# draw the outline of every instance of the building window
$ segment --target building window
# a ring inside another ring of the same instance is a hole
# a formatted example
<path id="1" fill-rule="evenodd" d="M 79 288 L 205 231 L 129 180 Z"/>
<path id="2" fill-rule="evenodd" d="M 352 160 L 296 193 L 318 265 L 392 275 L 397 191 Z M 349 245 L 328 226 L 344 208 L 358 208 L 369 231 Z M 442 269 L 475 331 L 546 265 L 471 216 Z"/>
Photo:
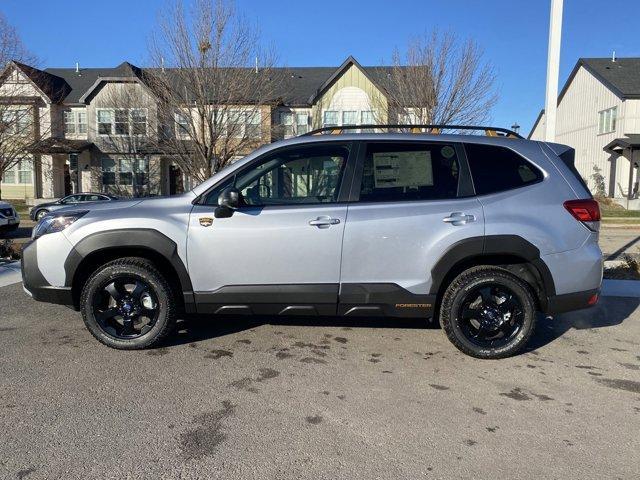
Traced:
<path id="1" fill-rule="evenodd" d="M 2 112 L 2 131 L 8 134 L 25 136 L 30 133 L 31 117 L 29 109 L 9 109 Z"/>
<path id="2" fill-rule="evenodd" d="M 226 135 L 235 138 L 261 138 L 261 112 L 258 110 L 254 111 L 230 110 L 227 115 L 227 119 L 225 123 L 226 129 Z"/>
<path id="3" fill-rule="evenodd" d="M 324 112 L 323 117 L 323 127 L 333 127 L 338 126 L 339 112 L 337 111 L 332 111 L 328 110 Z"/>
<path id="4" fill-rule="evenodd" d="M 284 138 L 289 138 L 298 135 L 306 134 L 309 130 L 308 121 L 308 113 L 281 112 L 280 117 L 280 123 L 282 124 L 284 132 Z"/>
<path id="5" fill-rule="evenodd" d="M 146 109 L 130 109 L 131 133 L 133 135 L 147 135 L 147 114 Z"/>
<path id="6" fill-rule="evenodd" d="M 258 109 L 258 111 L 250 112 L 245 113 L 246 122 L 245 125 L 245 133 L 247 137 L 255 139 L 257 138 L 261 138 L 261 113 Z"/>
<path id="7" fill-rule="evenodd" d="M 64 112 L 64 130 L 65 134 L 87 134 L 87 124 L 86 111 L 82 110 L 73 109 Z"/>
<path id="8" fill-rule="evenodd" d="M 289 138 L 294 136 L 295 134 L 293 120 L 293 113 L 289 112 L 282 112 L 280 115 L 281 123 L 283 126 L 284 134 L 284 138 Z"/>
<path id="9" fill-rule="evenodd" d="M 31 160 L 21 160 L 18 164 L 18 184 L 29 185 L 33 183 L 33 166 Z"/>
<path id="10" fill-rule="evenodd" d="M 101 160 L 102 176 L 102 182 L 103 186 L 116 185 L 116 161 L 110 158 L 106 158 Z"/>
<path id="11" fill-rule="evenodd" d="M 176 112 L 174 117 L 175 119 L 175 131 L 176 137 L 182 139 L 189 138 L 189 123 L 186 114 L 180 112 Z"/>
<path id="12" fill-rule="evenodd" d="M 357 125 L 358 121 L 358 111 L 343 111 L 342 114 L 342 125 L 344 126 Z"/>
<path id="13" fill-rule="evenodd" d="M 374 124 L 374 112 L 370 110 L 340 110 L 336 111 L 332 110 L 326 110 L 323 115 L 323 127 L 354 126 L 366 124 Z"/>
<path id="14" fill-rule="evenodd" d="M 613 107 L 599 112 L 598 130 L 598 134 L 602 134 L 614 132 L 616 129 L 617 111 L 617 107 Z"/>
<path id="15" fill-rule="evenodd" d="M 361 120 L 360 124 L 363 125 L 370 125 L 374 124 L 374 118 L 373 111 L 361 111 Z"/>
<path id="16" fill-rule="evenodd" d="M 308 114 L 306 113 L 297 113 L 296 116 L 296 131 L 297 135 L 301 135 L 307 133 L 309 130 L 308 118 Z"/>
<path id="17" fill-rule="evenodd" d="M 98 134 L 103 135 L 109 135 L 114 134 L 120 136 L 126 136 L 147 135 L 147 109 L 97 109 Z"/>
<path id="18" fill-rule="evenodd" d="M 12 168 L 5 170 L 2 179 L 2 183 L 6 184 L 23 185 L 33 185 L 33 162 L 29 159 L 19 160 Z"/>
<path id="19" fill-rule="evenodd" d="M 97 111 L 98 134 L 102 135 L 108 135 L 112 134 L 113 112 L 112 110 L 106 110 L 102 109 Z"/>
<path id="20" fill-rule="evenodd" d="M 102 161 L 102 182 L 103 190 L 107 191 L 112 190 L 110 187 L 118 186 L 123 187 L 144 187 L 148 186 L 149 180 L 149 160 L 142 158 L 123 158 L 119 159 L 105 158 Z"/>

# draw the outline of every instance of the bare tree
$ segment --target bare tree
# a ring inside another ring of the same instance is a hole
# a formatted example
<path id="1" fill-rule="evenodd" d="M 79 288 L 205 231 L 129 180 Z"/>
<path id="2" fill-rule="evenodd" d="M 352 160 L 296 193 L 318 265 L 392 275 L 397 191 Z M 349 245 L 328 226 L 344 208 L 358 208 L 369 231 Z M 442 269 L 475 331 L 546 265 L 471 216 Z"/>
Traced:
<path id="1" fill-rule="evenodd" d="M 15 28 L 9 24 L 5 16 L 0 12 L 0 68 L 4 68 L 11 60 L 16 60 L 31 65 L 37 64 L 37 59 L 33 54 L 27 50 Z"/>
<path id="2" fill-rule="evenodd" d="M 157 99 L 144 83 L 136 81 L 132 77 L 131 81 L 114 82 L 105 84 L 99 97 L 94 102 L 100 110 L 97 125 L 98 133 L 95 137 L 100 150 L 110 155 L 109 159 L 113 161 L 112 165 L 104 170 L 93 171 L 93 184 L 102 184 L 106 178 L 110 183 L 102 186 L 109 192 L 124 196 L 144 196 L 159 192 L 158 185 L 152 185 L 150 180 L 159 178 L 159 161 L 151 162 L 150 158 L 153 153 L 157 153 L 156 133 L 157 129 Z"/>
<path id="3" fill-rule="evenodd" d="M 12 169 L 21 162 L 28 162 L 28 168 L 32 169 L 32 157 L 28 151 L 50 128 L 44 110 L 45 104 L 41 97 L 33 93 L 31 83 L 10 61 L 16 61 L 34 63 L 36 58 L 26 49 L 14 27 L 9 24 L 4 16 L 0 13 L 0 65 L 3 70 L 0 74 L 0 178 L 6 177 L 6 173 Z M 0 199 L 3 193 L 0 188 Z"/>
<path id="4" fill-rule="evenodd" d="M 396 119 L 402 123 L 417 124 L 449 124 L 470 125 L 481 124 L 489 118 L 491 109 L 497 100 L 497 95 L 494 87 L 495 76 L 490 65 L 484 62 L 482 52 L 473 40 L 459 41 L 453 33 L 443 33 L 434 32 L 421 37 L 416 37 L 410 41 L 405 53 L 401 54 L 397 49 L 394 53 L 392 65 L 384 85 L 387 95 L 390 123 L 394 123 Z"/>
<path id="5" fill-rule="evenodd" d="M 279 80 L 273 55 L 261 51 L 256 30 L 236 12 L 233 5 L 223 0 L 195 0 L 190 10 L 186 11 L 180 0 L 161 20 L 159 30 L 152 40 L 151 57 L 156 68 L 147 72 L 145 80 L 160 98 L 160 117 L 167 128 L 159 130 L 159 146 L 165 154 L 172 156 L 185 175 L 196 181 L 204 181 L 237 157 L 270 140 L 270 107 L 275 101 L 275 90 Z"/>

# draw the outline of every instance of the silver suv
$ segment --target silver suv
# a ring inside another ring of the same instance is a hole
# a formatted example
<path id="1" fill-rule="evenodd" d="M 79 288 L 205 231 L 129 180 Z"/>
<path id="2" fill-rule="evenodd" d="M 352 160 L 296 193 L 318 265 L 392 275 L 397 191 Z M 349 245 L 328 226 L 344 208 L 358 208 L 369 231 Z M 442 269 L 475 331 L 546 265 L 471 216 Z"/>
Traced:
<path id="1" fill-rule="evenodd" d="M 100 342 L 118 349 L 137 349 L 159 344 L 173 329 L 177 315 L 193 313 L 292 316 L 314 315 L 415 317 L 439 321 L 452 343 L 464 353 L 481 358 L 501 358 L 523 349 L 533 332 L 538 312 L 551 315 L 596 304 L 602 279 L 602 256 L 598 245 L 599 207 L 573 166 L 574 151 L 567 146 L 524 140 L 508 132 L 497 136 L 493 129 L 493 136 L 391 133 L 360 133 L 304 136 L 264 146 L 182 196 L 97 203 L 48 214 L 34 229 L 33 240 L 23 251 L 23 281 L 25 290 L 36 300 L 71 305 L 81 311 L 87 328 Z"/>

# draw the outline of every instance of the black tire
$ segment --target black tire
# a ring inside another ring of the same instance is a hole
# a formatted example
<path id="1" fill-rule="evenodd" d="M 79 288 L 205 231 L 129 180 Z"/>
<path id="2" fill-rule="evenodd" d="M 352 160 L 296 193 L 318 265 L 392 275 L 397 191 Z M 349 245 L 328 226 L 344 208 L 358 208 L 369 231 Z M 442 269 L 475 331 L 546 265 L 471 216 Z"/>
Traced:
<path id="1" fill-rule="evenodd" d="M 449 340 L 463 353 L 480 359 L 498 359 L 514 355 L 526 345 L 534 331 L 536 319 L 536 303 L 529 285 L 505 269 L 492 266 L 477 266 L 462 272 L 448 286 L 443 296 L 440 311 L 440 322 Z"/>
<path id="2" fill-rule="evenodd" d="M 39 210 L 38 210 L 35 215 L 35 221 L 40 221 L 48 212 L 47 210 L 43 209 Z"/>
<path id="3" fill-rule="evenodd" d="M 95 338 L 109 347 L 126 350 L 147 348 L 159 344 L 171 333 L 175 326 L 176 300 L 169 284 L 165 278 L 149 260 L 136 257 L 127 257 L 109 262 L 97 269 L 86 282 L 81 293 L 80 307 L 85 324 Z M 121 314 L 127 302 L 127 315 Z M 146 300 L 153 308 L 147 308 L 143 305 Z M 130 303 L 137 303 L 132 314 Z M 144 289 L 136 295 L 139 284 Z M 133 320 L 135 311 L 142 312 Z M 116 296 L 108 293 L 114 291 Z"/>

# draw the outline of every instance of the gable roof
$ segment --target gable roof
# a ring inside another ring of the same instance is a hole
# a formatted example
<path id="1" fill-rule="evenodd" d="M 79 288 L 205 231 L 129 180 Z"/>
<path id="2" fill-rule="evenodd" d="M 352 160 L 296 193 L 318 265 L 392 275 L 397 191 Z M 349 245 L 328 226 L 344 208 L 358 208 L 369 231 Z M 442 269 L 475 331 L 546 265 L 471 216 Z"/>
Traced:
<path id="1" fill-rule="evenodd" d="M 377 80 L 374 79 L 371 73 L 379 74 L 378 69 L 386 67 L 373 67 L 365 68 L 351 55 L 326 79 L 308 99 L 308 104 L 313 104 L 317 98 L 325 92 L 333 83 L 337 79 L 350 67 L 353 66 L 357 67 L 361 71 L 362 71 L 366 78 L 379 88 L 382 90 L 378 84 Z"/>
<path id="2" fill-rule="evenodd" d="M 610 58 L 580 58 L 577 62 L 564 85 L 558 97 L 558 105 L 567 91 L 579 69 L 582 67 L 590 73 L 621 99 L 640 99 L 640 58 L 636 57 L 619 58 L 614 61 Z"/>
<path id="3" fill-rule="evenodd" d="M 64 99 L 65 103 L 74 104 L 82 103 L 82 98 L 91 93 L 100 83 L 102 79 L 127 78 L 140 78 L 142 70 L 126 61 L 116 67 L 110 68 L 83 68 L 78 71 L 74 68 L 46 68 L 44 72 L 64 79 L 71 89 Z"/>
<path id="4" fill-rule="evenodd" d="M 352 64 L 360 68 L 366 77 L 378 87 L 383 84 L 383 80 L 391 71 L 393 67 L 381 66 L 361 66 L 354 57 L 350 56 L 338 67 L 279 67 L 273 69 L 274 73 L 281 76 L 285 80 L 278 83 L 274 97 L 279 100 L 285 105 L 293 107 L 307 107 L 311 105 L 317 96 L 327 88 Z M 69 86 L 63 101 L 68 104 L 81 104 L 101 82 L 117 79 L 124 79 L 144 81 L 145 72 L 152 72 L 158 70 L 153 68 L 149 69 L 137 67 L 128 62 L 124 62 L 113 68 L 81 68 L 78 73 L 74 68 L 46 68 L 43 73 L 59 78 Z M 247 68 L 247 73 L 252 72 L 254 68 Z"/>
<path id="5" fill-rule="evenodd" d="M 12 67 L 16 68 L 24 74 L 50 101 L 55 103 L 62 100 L 70 91 L 70 87 L 63 78 L 59 77 L 38 69 L 14 60 L 10 62 L 8 67 L 5 72 Z"/>
<path id="6" fill-rule="evenodd" d="M 627 58 L 618 58 L 614 61 L 610 58 L 579 58 L 567 79 L 558 97 L 557 104 L 559 105 L 571 84 L 581 66 L 622 100 L 631 99 L 640 99 L 640 57 L 629 57 Z M 538 116 L 529 134 L 530 138 L 544 113 L 543 109 Z"/>

